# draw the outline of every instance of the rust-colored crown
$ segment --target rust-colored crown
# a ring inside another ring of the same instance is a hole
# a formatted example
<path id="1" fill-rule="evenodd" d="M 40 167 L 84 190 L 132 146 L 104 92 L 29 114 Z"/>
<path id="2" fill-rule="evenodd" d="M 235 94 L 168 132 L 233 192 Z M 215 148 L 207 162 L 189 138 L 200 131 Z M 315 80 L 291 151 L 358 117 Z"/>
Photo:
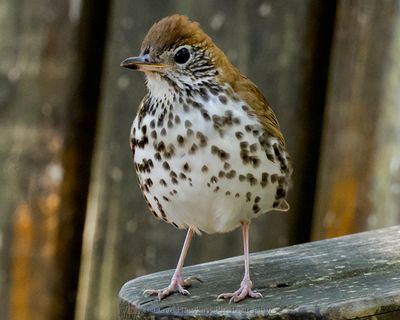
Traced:
<path id="1" fill-rule="evenodd" d="M 211 38 L 203 32 L 198 23 L 190 21 L 186 16 L 176 14 L 171 16 L 166 17 L 155 23 L 149 30 L 143 41 L 141 49 L 143 51 L 151 47 L 155 50 L 161 52 L 180 45 L 189 44 L 206 43 L 204 42 L 212 43 Z"/>

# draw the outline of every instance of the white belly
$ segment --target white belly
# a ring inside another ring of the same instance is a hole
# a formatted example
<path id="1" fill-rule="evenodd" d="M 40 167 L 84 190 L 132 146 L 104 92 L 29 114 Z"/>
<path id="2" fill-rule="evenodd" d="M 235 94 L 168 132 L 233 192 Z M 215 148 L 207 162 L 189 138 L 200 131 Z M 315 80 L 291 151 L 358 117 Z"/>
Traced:
<path id="1" fill-rule="evenodd" d="M 238 227 L 242 221 L 247 221 L 277 207 L 277 187 L 286 188 L 287 184 L 280 163 L 271 146 L 278 141 L 274 138 L 268 138 L 268 148 L 260 142 L 260 136 L 264 133 L 258 121 L 242 109 L 242 103 L 230 101 L 226 104 L 220 103 L 215 96 L 206 103 L 200 100 L 204 107 L 203 112 L 199 106 L 187 108 L 177 105 L 166 112 L 162 125 L 158 126 L 158 122 L 162 109 L 158 108 L 153 116 L 149 115 L 135 118 L 132 128 L 132 135 L 135 139 L 134 163 L 145 198 L 151 209 L 157 216 L 181 228 L 193 227 L 197 232 L 203 231 L 207 233 L 226 232 Z M 283 196 L 279 201 L 281 207 L 285 203 Z"/>

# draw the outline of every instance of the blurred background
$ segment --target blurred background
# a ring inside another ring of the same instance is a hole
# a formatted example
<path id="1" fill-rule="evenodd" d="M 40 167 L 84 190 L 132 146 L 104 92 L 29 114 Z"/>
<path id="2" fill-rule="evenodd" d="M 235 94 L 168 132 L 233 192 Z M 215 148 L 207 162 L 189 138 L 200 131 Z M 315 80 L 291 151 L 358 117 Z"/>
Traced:
<path id="1" fill-rule="evenodd" d="M 154 0 L 0 0 L 0 284 L 0 319 L 96 319 L 116 319 L 118 314 L 117 292 L 125 281 L 147 273 L 175 267 L 185 234 L 162 222 L 156 221 L 148 211 L 137 186 L 129 148 L 129 129 L 145 89 L 143 75 L 118 67 L 126 57 L 138 54 L 141 42 L 150 26 L 162 17 L 175 13 L 182 13 L 199 22 L 203 28 L 227 54 L 235 65 L 261 88 L 276 112 L 295 166 L 294 183 L 290 195 L 291 210 L 287 213 L 270 213 L 252 223 L 250 248 L 253 252 L 398 224 L 400 220 L 400 0 L 394 0 L 289 0 L 158 1 Z M 195 237 L 186 264 L 193 264 L 242 254 L 241 232 L 236 231 L 229 234 Z"/>

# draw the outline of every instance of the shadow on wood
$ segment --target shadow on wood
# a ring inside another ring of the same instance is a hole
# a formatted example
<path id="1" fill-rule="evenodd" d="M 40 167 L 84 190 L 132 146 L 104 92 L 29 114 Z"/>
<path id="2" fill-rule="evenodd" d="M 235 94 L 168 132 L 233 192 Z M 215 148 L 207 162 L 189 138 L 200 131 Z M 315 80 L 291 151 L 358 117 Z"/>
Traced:
<path id="1" fill-rule="evenodd" d="M 251 272 L 255 289 L 263 294 L 263 299 L 248 299 L 236 305 L 215 299 L 220 292 L 235 290 L 241 281 L 243 265 L 242 256 L 188 267 L 184 269 L 184 275 L 200 276 L 205 283 L 194 285 L 190 290 L 191 296 L 174 295 L 161 301 L 154 297 L 143 296 L 143 290 L 150 288 L 161 288 L 168 285 L 173 271 L 169 270 L 140 277 L 125 284 L 119 293 L 120 303 L 120 319 L 175 318 L 231 318 L 235 319 L 250 318 L 281 319 L 364 319 L 387 320 L 400 318 L 400 277 L 398 271 L 400 267 L 400 226 L 387 228 L 359 234 L 251 254 Z M 278 283 L 286 283 L 286 286 L 277 286 Z"/>

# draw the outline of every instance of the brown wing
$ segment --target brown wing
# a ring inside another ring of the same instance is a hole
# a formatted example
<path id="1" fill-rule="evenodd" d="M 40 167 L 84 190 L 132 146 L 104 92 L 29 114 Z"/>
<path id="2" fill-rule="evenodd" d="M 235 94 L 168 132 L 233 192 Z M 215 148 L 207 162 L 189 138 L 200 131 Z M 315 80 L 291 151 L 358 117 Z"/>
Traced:
<path id="1" fill-rule="evenodd" d="M 243 75 L 234 67 L 230 65 L 229 72 L 225 72 L 223 77 L 225 81 L 228 81 L 233 89 L 247 104 L 250 108 L 249 112 L 257 116 L 261 123 L 264 125 L 264 129 L 272 136 L 276 137 L 282 146 L 284 146 L 285 142 L 276 117 L 272 109 L 266 99 L 256 85 Z"/>

